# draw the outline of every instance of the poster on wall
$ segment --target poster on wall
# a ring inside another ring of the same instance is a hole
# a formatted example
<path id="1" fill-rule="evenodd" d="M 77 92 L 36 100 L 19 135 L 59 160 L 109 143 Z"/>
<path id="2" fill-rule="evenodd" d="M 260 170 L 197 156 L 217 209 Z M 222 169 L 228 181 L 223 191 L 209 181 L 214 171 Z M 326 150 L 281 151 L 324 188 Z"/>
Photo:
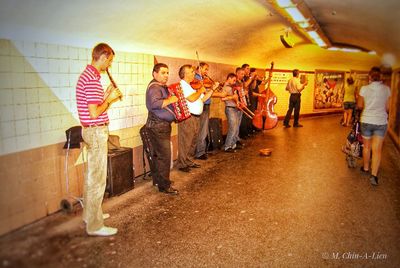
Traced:
<path id="1" fill-rule="evenodd" d="M 354 79 L 355 83 L 355 87 L 358 89 L 365 85 L 368 85 L 369 81 L 368 75 L 368 71 L 351 70 L 350 73 L 351 75 Z"/>
<path id="2" fill-rule="evenodd" d="M 343 71 L 316 70 L 315 73 L 314 101 L 314 110 L 334 110 L 341 109 L 343 101 L 344 93 L 344 82 L 345 72 Z"/>

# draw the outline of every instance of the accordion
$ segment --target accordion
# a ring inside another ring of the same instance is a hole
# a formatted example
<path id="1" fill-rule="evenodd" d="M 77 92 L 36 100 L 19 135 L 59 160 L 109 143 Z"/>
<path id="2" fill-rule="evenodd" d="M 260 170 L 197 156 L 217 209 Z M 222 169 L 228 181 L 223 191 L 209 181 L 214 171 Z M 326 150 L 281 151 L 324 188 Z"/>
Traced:
<path id="1" fill-rule="evenodd" d="M 178 102 L 171 104 L 173 107 L 173 111 L 175 115 L 176 121 L 179 122 L 183 121 L 187 119 L 191 116 L 191 114 L 188 108 L 186 98 L 185 98 L 181 88 L 180 83 L 175 83 L 168 86 L 168 90 L 170 95 L 174 95 L 178 98 Z"/>

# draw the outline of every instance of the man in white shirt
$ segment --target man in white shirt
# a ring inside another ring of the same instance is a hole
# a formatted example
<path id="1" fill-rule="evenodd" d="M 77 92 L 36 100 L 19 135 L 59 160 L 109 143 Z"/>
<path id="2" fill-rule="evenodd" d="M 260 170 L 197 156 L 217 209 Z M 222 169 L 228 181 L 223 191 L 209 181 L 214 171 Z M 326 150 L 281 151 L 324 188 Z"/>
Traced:
<path id="1" fill-rule="evenodd" d="M 203 111 L 204 102 L 210 98 L 213 92 L 213 90 L 208 91 L 205 95 L 206 89 L 202 86 L 199 90 L 194 90 L 190 84 L 194 79 L 195 73 L 193 67 L 190 65 L 183 65 L 179 71 L 179 76 L 181 79 L 180 84 L 184 95 L 187 101 L 188 108 L 192 116 L 184 121 L 183 121 L 178 124 L 178 155 L 177 166 L 180 171 L 186 172 L 190 172 L 190 168 L 199 168 L 200 166 L 192 161 L 195 151 L 197 141 L 198 131 L 200 123 L 200 116 Z"/>
<path id="2" fill-rule="evenodd" d="M 301 92 L 305 87 L 308 83 L 308 79 L 303 83 L 300 82 L 299 74 L 299 70 L 294 68 L 293 73 L 293 78 L 290 79 L 287 84 L 286 89 L 286 90 L 290 92 L 289 107 L 283 123 L 284 127 L 287 128 L 291 127 L 289 123 L 291 115 L 294 108 L 294 127 L 303 127 L 303 125 L 299 124 L 298 120 L 299 120 L 300 109 L 301 99 Z"/>

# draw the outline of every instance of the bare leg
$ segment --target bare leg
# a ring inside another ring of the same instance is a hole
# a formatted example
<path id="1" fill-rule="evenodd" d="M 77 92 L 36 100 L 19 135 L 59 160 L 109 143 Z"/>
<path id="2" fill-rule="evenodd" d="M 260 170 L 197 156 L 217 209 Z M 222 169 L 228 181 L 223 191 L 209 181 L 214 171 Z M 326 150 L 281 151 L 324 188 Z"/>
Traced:
<path id="1" fill-rule="evenodd" d="M 343 117 L 342 125 L 345 126 L 347 121 L 347 110 L 344 110 Z"/>
<path id="2" fill-rule="evenodd" d="M 352 110 L 350 109 L 348 109 L 344 112 L 346 112 L 346 122 L 345 120 L 346 126 L 349 126 L 352 118 Z"/>
<path id="3" fill-rule="evenodd" d="M 371 139 L 366 139 L 364 136 L 363 139 L 363 145 L 364 143 L 363 152 L 363 169 L 366 171 L 370 170 L 369 169 L 369 164 L 371 153 Z"/>
<path id="4" fill-rule="evenodd" d="M 377 176 L 381 160 L 381 155 L 382 151 L 383 141 L 384 138 L 379 136 L 374 136 L 373 135 L 371 144 L 372 154 L 371 173 L 373 176 Z"/>

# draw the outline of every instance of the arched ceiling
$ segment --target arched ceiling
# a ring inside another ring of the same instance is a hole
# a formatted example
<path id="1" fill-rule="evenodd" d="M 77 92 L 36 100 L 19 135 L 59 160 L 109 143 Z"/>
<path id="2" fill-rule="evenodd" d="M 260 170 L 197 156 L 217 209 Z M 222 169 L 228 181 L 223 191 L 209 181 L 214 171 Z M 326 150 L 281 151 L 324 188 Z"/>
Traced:
<path id="1" fill-rule="evenodd" d="M 397 33 L 400 26 L 400 1 L 396 0 L 384 0 L 380 1 L 368 0 L 334 1 L 308 0 L 303 0 L 311 10 L 314 16 L 325 33 L 332 43 L 353 45 L 354 46 L 376 51 L 379 54 L 390 53 L 400 56 L 400 35 Z"/>
<path id="2" fill-rule="evenodd" d="M 0 37 L 15 40 L 27 40 L 90 47 L 97 42 L 108 42 L 117 50 L 140 52 L 175 57 L 195 59 L 195 50 L 199 51 L 201 59 L 232 64 L 247 63 L 257 66 L 267 65 L 275 56 L 287 57 L 285 67 L 291 68 L 289 59 L 294 55 L 308 50 L 307 55 L 313 55 L 316 59 L 333 52 L 318 48 L 302 36 L 293 32 L 293 38 L 296 44 L 294 48 L 288 49 L 281 44 L 279 37 L 291 24 L 275 12 L 266 0 L 178 0 L 163 1 L 159 0 L 106 0 L 69 1 L 53 0 L 2 0 L 0 12 Z M 399 57 L 399 37 L 394 30 L 399 24 L 399 1 L 391 0 L 378 1 L 366 0 L 333 1 L 305 0 L 331 41 L 355 45 L 379 52 L 393 52 Z M 361 57 L 360 65 L 379 61 L 378 57 L 369 55 Z M 332 66 L 339 60 L 334 56 L 329 59 Z M 337 11 L 335 16 L 330 15 L 333 7 Z"/>

